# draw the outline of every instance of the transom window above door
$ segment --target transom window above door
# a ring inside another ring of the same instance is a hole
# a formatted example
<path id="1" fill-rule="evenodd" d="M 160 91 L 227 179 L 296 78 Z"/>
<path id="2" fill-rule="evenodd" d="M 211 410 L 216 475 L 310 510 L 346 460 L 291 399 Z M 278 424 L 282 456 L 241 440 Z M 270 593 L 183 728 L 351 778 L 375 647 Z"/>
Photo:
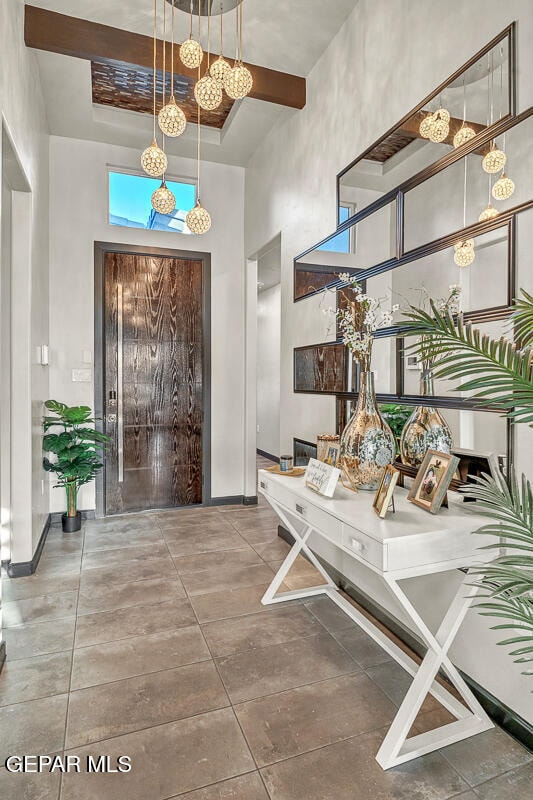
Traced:
<path id="1" fill-rule="evenodd" d="M 109 223 L 113 225 L 180 233 L 187 234 L 191 233 L 185 222 L 186 215 L 194 206 L 196 202 L 196 184 L 167 180 L 166 185 L 176 197 L 176 209 L 168 215 L 157 212 L 151 207 L 151 194 L 161 186 L 161 179 L 156 179 L 141 175 L 109 170 Z"/>

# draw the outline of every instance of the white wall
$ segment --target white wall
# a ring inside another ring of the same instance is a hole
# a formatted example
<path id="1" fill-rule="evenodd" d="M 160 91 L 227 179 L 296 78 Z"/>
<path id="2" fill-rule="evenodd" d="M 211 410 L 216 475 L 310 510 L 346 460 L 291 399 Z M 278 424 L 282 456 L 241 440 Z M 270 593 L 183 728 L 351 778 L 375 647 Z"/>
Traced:
<path id="1" fill-rule="evenodd" d="M 280 283 L 259 293 L 257 304 L 257 448 L 277 457 L 280 457 L 280 356 L 281 314 L 281 292 Z"/>
<path id="2" fill-rule="evenodd" d="M 23 33 L 24 6 L 16 0 L 3 0 L 0 4 L 0 110 L 21 170 L 31 192 L 15 195 L 13 210 L 14 227 L 13 234 L 14 277 L 13 340 L 17 348 L 12 389 L 12 407 L 16 412 L 12 437 L 12 486 L 14 504 L 12 526 L 12 562 L 22 562 L 31 559 L 48 514 L 48 497 L 41 484 L 43 478 L 41 445 L 43 402 L 48 396 L 48 371 L 36 363 L 36 346 L 48 342 L 48 128 L 39 75 L 34 54 L 25 47 Z"/>
<path id="3" fill-rule="evenodd" d="M 292 258 L 332 231 L 336 222 L 336 174 L 514 19 L 518 19 L 518 111 L 531 106 L 533 98 L 529 56 L 533 30 L 530 0 L 517 0 L 504 4 L 495 0 L 451 0 L 445 5 L 425 0 L 360 0 L 354 11 L 308 77 L 308 103 L 302 111 L 275 125 L 251 160 L 246 172 L 245 251 L 251 255 L 281 230 L 282 260 L 281 449 L 291 449 L 293 435 L 312 441 L 318 432 L 334 428 L 334 398 L 299 395 L 292 393 L 292 359 L 294 346 L 320 341 L 317 319 L 321 303 L 318 297 L 292 304 Z M 455 663 L 524 717 L 533 720 L 533 698 L 529 679 L 521 676 L 519 666 L 513 666 L 504 649 L 496 647 L 497 634 L 488 630 L 489 622 L 472 611 L 464 624 L 454 649 Z M 381 604 L 394 609 L 391 599 L 386 597 L 370 576 L 359 574 L 353 576 Z M 432 582 L 432 605 L 437 608 L 439 598 L 451 588 L 445 576 Z M 419 580 L 412 590 L 427 607 L 428 588 Z M 519 441 L 519 460 L 527 451 Z M 532 290 L 530 270 L 523 273 Z"/>
<path id="4" fill-rule="evenodd" d="M 50 187 L 50 395 L 55 399 L 71 404 L 83 403 L 94 407 L 94 383 L 72 383 L 71 370 L 82 366 L 82 349 L 93 350 L 94 241 L 99 241 L 199 251 L 211 253 L 211 279 L 212 443 L 212 497 L 243 495 L 243 446 L 244 346 L 242 333 L 244 309 L 243 209 L 244 169 L 206 162 L 202 166 L 202 202 L 211 214 L 213 223 L 210 232 L 200 237 L 196 236 L 113 226 L 108 223 L 108 188 L 107 165 L 139 171 L 140 153 L 134 149 L 51 136 L 50 145 L 51 182 Z M 196 161 L 175 157 L 169 159 L 168 176 L 195 179 Z M 80 492 L 79 507 L 83 509 L 95 508 L 94 485 L 86 485 Z M 51 492 L 50 506 L 53 511 L 64 510 L 64 498 L 60 489 Z"/>

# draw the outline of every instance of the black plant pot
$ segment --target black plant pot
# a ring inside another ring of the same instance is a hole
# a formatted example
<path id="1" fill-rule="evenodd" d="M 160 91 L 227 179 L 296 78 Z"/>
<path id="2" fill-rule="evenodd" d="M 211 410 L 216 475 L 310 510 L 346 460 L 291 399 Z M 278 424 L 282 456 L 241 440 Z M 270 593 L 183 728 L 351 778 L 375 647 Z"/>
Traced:
<path id="1" fill-rule="evenodd" d="M 68 516 L 65 512 L 62 516 L 62 528 L 63 532 L 70 533 L 78 531 L 81 529 L 81 512 L 77 511 L 76 516 Z"/>

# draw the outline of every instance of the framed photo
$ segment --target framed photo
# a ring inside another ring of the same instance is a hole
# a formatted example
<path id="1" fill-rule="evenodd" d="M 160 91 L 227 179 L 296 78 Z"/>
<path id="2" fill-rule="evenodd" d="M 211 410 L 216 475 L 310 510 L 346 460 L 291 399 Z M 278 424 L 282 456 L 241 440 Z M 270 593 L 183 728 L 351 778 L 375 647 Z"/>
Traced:
<path id="1" fill-rule="evenodd" d="M 394 490 L 400 474 L 399 470 L 390 465 L 386 466 L 373 502 L 374 509 L 380 518 L 385 518 L 392 499 Z"/>
<path id="2" fill-rule="evenodd" d="M 432 450 L 428 450 L 414 480 L 407 499 L 430 513 L 436 514 L 440 508 L 445 498 L 447 490 L 459 463 L 459 457 Z"/>
<path id="3" fill-rule="evenodd" d="M 461 481 L 472 483 L 472 477 L 479 477 L 484 473 L 493 477 L 497 476 L 500 469 L 498 457 L 495 453 L 479 452 L 469 449 L 453 447 L 451 451 L 453 455 L 457 456 L 459 460 L 457 471 L 457 476 Z"/>

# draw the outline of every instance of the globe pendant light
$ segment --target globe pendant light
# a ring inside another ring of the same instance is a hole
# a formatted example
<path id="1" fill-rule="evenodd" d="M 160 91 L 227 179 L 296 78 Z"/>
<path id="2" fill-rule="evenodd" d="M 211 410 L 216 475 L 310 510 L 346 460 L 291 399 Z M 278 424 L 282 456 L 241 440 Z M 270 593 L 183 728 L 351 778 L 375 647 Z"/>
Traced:
<path id="1" fill-rule="evenodd" d="M 433 113 L 428 113 L 424 118 L 421 123 L 419 127 L 419 131 L 422 138 L 429 139 L 430 134 L 432 125 L 434 121 L 434 117 Z"/>
<path id="2" fill-rule="evenodd" d="M 492 189 L 492 196 L 497 200 L 505 200 L 511 197 L 515 190 L 515 183 L 503 173 L 495 183 Z"/>
<path id="3" fill-rule="evenodd" d="M 209 69 L 211 76 L 223 87 L 224 77 L 231 68 L 230 64 L 226 60 L 223 55 L 223 8 L 221 3 L 220 8 L 220 54 L 216 60 L 211 65 Z"/>
<path id="4" fill-rule="evenodd" d="M 482 166 L 484 171 L 490 174 L 494 174 L 501 171 L 505 166 L 507 158 L 505 153 L 501 150 L 497 148 L 494 142 L 492 142 L 490 149 L 485 155 L 482 161 Z"/>
<path id="5" fill-rule="evenodd" d="M 450 114 L 445 108 L 439 108 L 434 115 L 434 119 L 431 125 L 429 137 L 430 141 L 437 143 L 445 141 L 449 134 L 449 128 Z"/>
<path id="6" fill-rule="evenodd" d="M 474 239 L 460 239 L 454 246 L 454 260 L 455 264 L 461 267 L 469 266 L 475 260 Z M 464 175 L 463 198 L 463 228 L 466 228 L 466 213 L 467 191 L 467 158 L 465 155 L 464 160 Z"/>
<path id="7" fill-rule="evenodd" d="M 168 189 L 164 177 L 161 184 L 161 185 L 157 190 L 153 192 L 151 199 L 151 204 L 154 210 L 162 214 L 169 215 L 175 210 L 176 204 L 176 199 L 172 191 Z"/>
<path id="8" fill-rule="evenodd" d="M 492 177 L 489 173 L 488 178 L 488 202 L 486 207 L 480 214 L 478 220 L 479 222 L 483 222 L 494 218 L 500 214 L 498 210 L 492 206 L 491 199 Z"/>
<path id="9" fill-rule="evenodd" d="M 165 173 L 168 165 L 167 157 L 163 150 L 158 146 L 156 136 L 156 78 L 157 37 L 157 0 L 154 0 L 154 31 L 153 76 L 153 139 L 151 145 L 143 151 L 141 158 L 141 164 L 144 171 L 149 175 L 153 177 L 160 177 Z"/>
<path id="10" fill-rule="evenodd" d="M 464 76 L 463 78 L 463 119 L 461 127 L 455 134 L 453 140 L 453 145 L 456 149 L 464 144 L 476 135 L 475 131 L 470 126 L 466 125 L 466 86 Z"/>
<path id="11" fill-rule="evenodd" d="M 186 214 L 186 225 L 193 234 L 200 235 L 209 231 L 211 224 L 211 218 L 208 211 L 202 205 L 200 199 L 200 145 L 201 133 L 200 131 L 201 113 L 199 104 L 197 110 L 197 201 L 195 206 Z"/>
<path id="12" fill-rule="evenodd" d="M 204 110 L 213 110 L 219 107 L 222 103 L 223 95 L 221 84 L 210 74 L 210 21 L 211 17 L 210 10 L 211 7 L 209 3 L 208 10 L 208 37 L 207 60 L 207 67 L 206 74 L 196 84 L 194 88 L 194 93 L 197 104 Z"/>
<path id="13" fill-rule="evenodd" d="M 193 15 L 193 0 L 190 1 L 190 31 L 189 38 L 181 44 L 179 53 L 182 63 L 187 67 L 191 69 L 195 69 L 199 67 L 203 59 L 203 50 L 200 43 L 196 41 L 192 38 Z M 198 10 L 200 13 L 200 3 Z"/>
<path id="14" fill-rule="evenodd" d="M 186 118 L 182 109 L 177 105 L 174 94 L 174 55 L 175 27 L 174 23 L 175 7 L 173 2 L 172 7 L 172 30 L 171 53 L 171 94 L 168 104 L 164 105 L 159 112 L 158 119 L 160 129 L 166 135 L 170 137 L 178 137 L 183 133 L 186 127 Z M 165 73 L 163 79 L 165 82 Z"/>
<path id="15" fill-rule="evenodd" d="M 489 201 L 487 206 L 481 213 L 479 217 L 480 222 L 486 221 L 494 218 L 498 216 L 499 212 L 496 208 L 495 209 Z"/>
<path id="16" fill-rule="evenodd" d="M 241 0 L 236 10 L 236 58 L 233 67 L 224 75 L 224 88 L 229 97 L 233 99 L 241 99 L 249 94 L 253 86 L 253 78 L 251 72 L 242 62 L 242 39 L 243 19 L 242 0 Z"/>
<path id="17" fill-rule="evenodd" d="M 459 241 L 455 246 L 454 260 L 455 264 L 461 267 L 465 267 L 471 265 L 475 259 L 474 240 L 467 240 L 465 241 Z"/>
<path id="18" fill-rule="evenodd" d="M 455 149 L 461 146 L 471 139 L 476 135 L 475 131 L 469 126 L 463 124 L 454 136 L 453 143 Z"/>

